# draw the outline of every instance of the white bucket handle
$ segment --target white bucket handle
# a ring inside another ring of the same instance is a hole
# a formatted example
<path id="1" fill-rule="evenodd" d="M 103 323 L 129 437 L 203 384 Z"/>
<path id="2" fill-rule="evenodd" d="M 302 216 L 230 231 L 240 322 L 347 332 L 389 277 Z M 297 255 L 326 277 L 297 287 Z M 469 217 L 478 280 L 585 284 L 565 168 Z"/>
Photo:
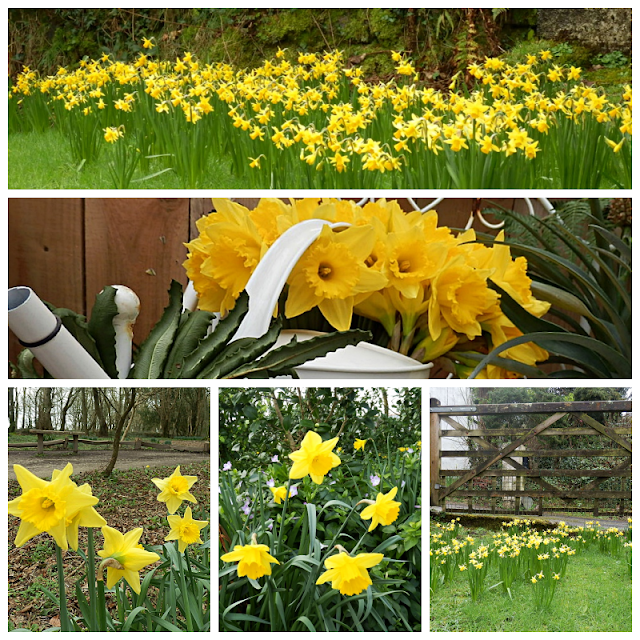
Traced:
<path id="1" fill-rule="evenodd" d="M 268 330 L 276 304 L 291 272 L 303 254 L 319 236 L 324 226 L 328 226 L 333 229 L 352 226 L 348 223 L 342 222 L 333 223 L 320 219 L 310 219 L 295 224 L 279 237 L 267 251 L 251 276 L 246 286 L 246 290 L 249 295 L 249 310 L 233 338 L 234 341 L 244 337 L 258 338 L 264 335 Z"/>

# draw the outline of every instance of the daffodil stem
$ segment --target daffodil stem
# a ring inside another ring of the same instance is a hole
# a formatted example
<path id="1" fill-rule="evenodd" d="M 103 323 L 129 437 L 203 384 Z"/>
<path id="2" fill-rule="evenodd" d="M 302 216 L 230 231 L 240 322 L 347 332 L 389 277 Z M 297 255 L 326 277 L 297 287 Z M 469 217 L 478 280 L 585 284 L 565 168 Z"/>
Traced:
<path id="1" fill-rule="evenodd" d="M 187 567 L 187 571 L 190 579 L 190 583 L 192 580 L 192 571 L 190 562 L 188 556 L 188 548 L 185 548 L 184 554 L 185 560 Z"/>
<path id="2" fill-rule="evenodd" d="M 106 603 L 104 591 L 104 583 L 102 579 L 98 579 L 97 585 L 98 601 L 97 611 L 98 617 L 98 630 L 101 632 L 107 632 L 106 623 Z"/>
<path id="3" fill-rule="evenodd" d="M 345 527 L 351 516 L 354 512 L 358 504 L 356 503 L 352 508 L 347 517 L 346 517 L 338 531 L 333 538 L 331 542 L 328 546 L 327 551 L 321 560 L 320 567 L 324 561 L 332 551 L 335 545 L 335 543 L 339 536 L 342 532 Z"/>
<path id="4" fill-rule="evenodd" d="M 72 630 L 71 628 L 68 611 L 66 605 L 66 598 L 64 576 L 64 568 L 62 555 L 62 551 L 58 545 L 55 545 L 56 551 L 56 558 L 58 578 L 60 610 L 60 628 L 62 632 L 68 632 Z"/>
<path id="5" fill-rule="evenodd" d="M 278 539 L 275 554 L 276 552 L 276 557 L 280 550 L 283 530 L 285 525 L 285 520 L 288 504 L 289 498 L 289 494 L 291 483 L 291 478 L 289 477 L 287 485 L 287 489 L 282 512 L 280 527 L 278 533 Z"/>
<path id="6" fill-rule="evenodd" d="M 363 541 L 368 532 L 366 529 L 364 533 L 358 542 L 352 550 L 351 549 L 351 554 L 354 554 L 360 545 Z"/>
<path id="7" fill-rule="evenodd" d="M 191 616 L 190 607 L 189 595 L 187 591 L 186 582 L 183 568 L 179 566 L 178 575 L 179 573 L 181 591 L 184 604 L 184 611 L 187 627 L 188 632 L 193 632 L 193 625 Z M 179 547 L 177 539 L 176 542 L 176 550 L 179 555 Z"/>
<path id="8" fill-rule="evenodd" d="M 91 622 L 90 620 L 91 630 L 95 629 L 97 623 L 96 616 L 96 582 L 95 578 L 96 574 L 95 569 L 95 557 L 93 533 L 93 529 L 88 527 L 87 568 L 87 579 L 90 602 L 90 608 Z"/>

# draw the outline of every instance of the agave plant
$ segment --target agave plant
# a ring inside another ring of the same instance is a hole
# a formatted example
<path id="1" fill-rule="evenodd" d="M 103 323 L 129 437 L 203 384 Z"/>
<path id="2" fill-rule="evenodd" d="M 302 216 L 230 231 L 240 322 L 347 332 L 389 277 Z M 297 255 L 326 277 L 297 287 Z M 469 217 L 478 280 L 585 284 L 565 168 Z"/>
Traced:
<path id="1" fill-rule="evenodd" d="M 258 338 L 241 338 L 234 341 L 233 337 L 248 310 L 248 295 L 243 291 L 234 308 L 210 331 L 214 314 L 206 311 L 189 311 L 182 308 L 183 285 L 173 280 L 169 292 L 169 303 L 159 320 L 133 357 L 133 365 L 128 377 L 132 379 L 163 379 L 266 378 L 281 375 L 296 376 L 294 368 L 327 353 L 370 338 L 370 332 L 359 330 L 331 333 L 300 342 L 293 341 L 279 348 L 272 350 L 282 328 L 281 318 L 272 319 L 268 332 Z M 114 319 L 118 312 L 115 302 L 116 288 L 108 286 L 98 294 L 88 322 L 85 317 L 68 309 L 49 307 L 61 320 L 64 325 L 111 378 L 117 378 Z M 27 348 L 19 354 L 16 368 L 23 379 L 40 377 L 33 365 L 33 354 Z"/>
<path id="2" fill-rule="evenodd" d="M 589 199 L 586 213 L 587 231 L 584 238 L 571 232 L 559 214 L 543 219 L 519 216 L 502 208 L 503 214 L 515 224 L 520 225 L 533 242 L 525 244 L 517 240 L 507 241 L 513 253 L 527 258 L 529 273 L 533 280 L 532 291 L 537 298 L 553 303 L 549 313 L 563 324 L 532 316 L 497 286 L 493 285 L 500 294 L 502 310 L 525 335 L 508 341 L 490 351 L 485 357 L 474 355 L 478 363 L 470 377 L 474 377 L 489 364 L 495 364 L 531 377 L 631 378 L 631 237 L 624 233 L 619 235 L 609 228 L 598 199 Z M 528 342 L 534 342 L 552 354 L 548 362 L 561 364 L 560 370 L 549 373 L 499 356 L 508 348 Z M 477 234 L 482 241 L 488 244 L 496 241 L 488 235 Z"/>

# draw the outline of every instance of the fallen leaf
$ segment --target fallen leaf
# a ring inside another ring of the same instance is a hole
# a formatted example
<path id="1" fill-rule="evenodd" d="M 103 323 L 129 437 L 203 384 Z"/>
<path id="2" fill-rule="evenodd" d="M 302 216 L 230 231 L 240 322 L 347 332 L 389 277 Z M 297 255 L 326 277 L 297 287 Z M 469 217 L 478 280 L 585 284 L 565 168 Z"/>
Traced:
<path id="1" fill-rule="evenodd" d="M 49 624 L 53 627 L 61 627 L 60 619 L 58 616 L 54 616 L 49 620 Z"/>

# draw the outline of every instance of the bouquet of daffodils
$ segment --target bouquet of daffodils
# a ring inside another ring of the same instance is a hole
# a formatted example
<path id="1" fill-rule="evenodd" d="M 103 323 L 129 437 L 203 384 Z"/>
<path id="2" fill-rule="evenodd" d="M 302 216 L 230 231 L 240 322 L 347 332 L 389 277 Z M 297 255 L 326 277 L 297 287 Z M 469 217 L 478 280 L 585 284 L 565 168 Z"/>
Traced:
<path id="1" fill-rule="evenodd" d="M 290 274 L 282 301 L 285 319 L 293 319 L 316 308 L 331 326 L 340 331 L 376 324 L 388 347 L 425 363 L 447 355 L 442 362 L 461 378 L 467 376 L 484 354 L 522 333 L 501 309 L 501 300 L 506 297 L 539 319 L 551 305 L 533 296 L 525 257 L 513 258 L 501 232 L 491 247 L 477 241 L 473 229 L 456 234 L 447 226 L 439 226 L 437 212 L 404 212 L 396 201 L 379 200 L 360 206 L 351 201 L 311 198 L 287 202 L 268 197 L 251 210 L 229 200 L 213 199 L 215 211 L 197 221 L 199 236 L 187 245 L 189 255 L 184 265 L 198 295 L 200 309 L 225 314 L 232 308 L 262 257 L 283 233 L 298 222 L 314 218 L 351 225 L 343 229 L 324 228 L 315 242 L 306 250 Z M 500 378 L 517 376 L 518 363 L 531 367 L 548 358 L 547 351 L 529 341 L 503 351 L 501 363 L 510 362 L 509 369 L 490 363 L 479 377 Z"/>

